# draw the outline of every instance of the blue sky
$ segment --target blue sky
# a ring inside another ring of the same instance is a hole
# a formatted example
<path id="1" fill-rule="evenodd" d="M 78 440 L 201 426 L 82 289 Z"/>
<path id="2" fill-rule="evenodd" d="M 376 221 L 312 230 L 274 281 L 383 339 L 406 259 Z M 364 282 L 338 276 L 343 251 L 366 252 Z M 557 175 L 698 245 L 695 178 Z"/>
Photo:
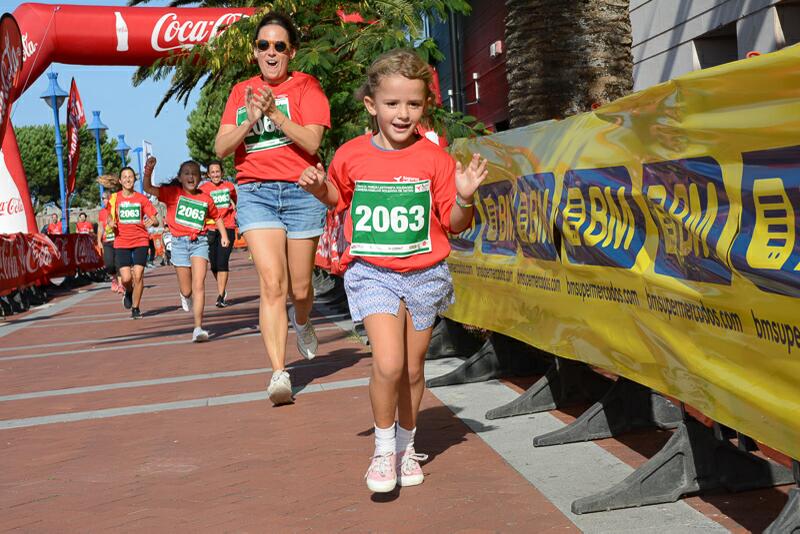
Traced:
<path id="1" fill-rule="evenodd" d="M 101 119 L 109 128 L 107 133 L 115 138 L 119 134 L 124 134 L 126 143 L 132 147 L 139 146 L 145 139 L 153 143 L 154 152 L 159 161 L 155 174 L 158 181 L 165 181 L 176 174 L 180 163 L 189 158 L 185 135 L 188 125 L 187 118 L 197 101 L 199 90 L 193 92 L 186 107 L 182 104 L 172 101 L 163 108 L 159 116 L 155 118 L 155 110 L 167 88 L 167 82 L 147 82 L 134 88 L 131 79 L 136 67 L 79 66 L 55 63 L 51 66 L 58 75 L 58 83 L 65 91 L 69 90 L 70 81 L 74 76 L 89 122 L 92 117 L 91 110 L 101 111 Z M 12 123 L 17 127 L 26 125 L 53 124 L 52 110 L 38 97 L 47 89 L 47 76 L 43 73 L 16 102 L 12 110 Z M 56 4 L 98 5 L 127 5 L 126 0 L 34 0 L 39 3 Z M 0 0 L 0 12 L 12 12 L 23 2 L 14 0 Z M 169 0 L 155 0 L 146 5 L 154 7 L 166 6 Z M 64 125 L 66 109 L 66 103 L 61 108 L 60 120 Z"/>

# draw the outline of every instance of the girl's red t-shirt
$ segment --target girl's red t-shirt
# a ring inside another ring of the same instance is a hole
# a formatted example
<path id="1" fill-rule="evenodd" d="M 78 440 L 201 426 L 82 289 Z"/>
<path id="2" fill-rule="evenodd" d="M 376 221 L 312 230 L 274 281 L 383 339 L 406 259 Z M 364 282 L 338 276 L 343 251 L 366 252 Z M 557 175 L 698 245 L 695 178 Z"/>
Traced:
<path id="1" fill-rule="evenodd" d="M 237 184 L 271 180 L 296 182 L 303 170 L 309 166 L 314 166 L 321 160 L 315 155 L 309 155 L 286 136 L 265 116 L 256 124 L 235 151 L 235 167 L 237 171 Z M 221 123 L 238 126 L 246 120 L 245 94 L 248 86 L 256 90 L 265 85 L 272 90 L 278 109 L 294 122 L 303 126 L 315 124 L 330 128 L 330 113 L 329 102 L 316 78 L 302 72 L 293 72 L 287 80 L 275 86 L 271 86 L 264 82 L 260 75 L 239 83 L 233 87 L 221 119 Z"/>
<path id="2" fill-rule="evenodd" d="M 90 234 L 94 233 L 94 228 L 91 222 L 87 221 L 81 222 L 80 221 L 76 223 L 76 229 L 77 233 L 82 234 Z"/>
<path id="3" fill-rule="evenodd" d="M 329 168 L 329 178 L 340 194 L 336 212 L 348 211 L 345 223 L 345 238 L 348 245 L 341 259 L 343 265 L 349 264 L 356 257 L 375 265 L 399 272 L 418 270 L 432 266 L 445 259 L 449 254 L 450 213 L 455 201 L 455 161 L 441 148 L 424 137 L 403 150 L 385 150 L 374 144 L 371 133 L 350 140 L 337 150 Z"/>
<path id="4" fill-rule="evenodd" d="M 237 195 L 235 186 L 231 183 L 227 181 L 223 181 L 218 185 L 213 184 L 211 181 L 207 181 L 200 185 L 200 190 L 208 194 L 212 199 L 226 228 L 230 229 L 234 229 L 236 225 L 235 218 L 235 204 L 237 201 Z M 213 230 L 216 228 L 214 219 L 210 219 L 206 221 L 206 230 Z"/>
<path id="5" fill-rule="evenodd" d="M 188 236 L 193 239 L 198 236 L 206 233 L 205 221 L 210 218 L 215 220 L 219 217 L 219 213 L 210 195 L 199 189 L 194 193 L 186 192 L 181 185 L 164 185 L 159 188 L 158 199 L 166 205 L 167 209 L 166 219 L 169 230 L 173 237 L 183 237 Z"/>
<path id="6" fill-rule="evenodd" d="M 130 249 L 149 245 L 148 231 L 144 224 L 145 217 L 154 217 L 157 213 L 156 209 L 144 194 L 135 191 L 131 196 L 125 196 L 121 191 L 113 194 L 109 202 L 114 211 L 113 217 L 117 224 L 113 248 Z"/>

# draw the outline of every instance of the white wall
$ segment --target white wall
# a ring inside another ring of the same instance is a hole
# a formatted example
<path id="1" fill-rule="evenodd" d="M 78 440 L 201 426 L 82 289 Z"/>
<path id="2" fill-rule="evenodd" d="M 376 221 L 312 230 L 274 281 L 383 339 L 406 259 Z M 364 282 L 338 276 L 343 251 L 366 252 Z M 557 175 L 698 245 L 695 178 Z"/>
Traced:
<path id="1" fill-rule="evenodd" d="M 631 0 L 630 10 L 633 36 L 634 88 L 638 90 L 670 79 L 701 67 L 698 57 L 704 57 L 706 62 L 715 57 L 715 46 L 735 46 L 740 60 L 750 51 L 770 52 L 783 47 L 785 42 L 777 7 L 781 9 L 784 16 L 800 17 L 800 5 L 791 0 Z M 732 33 L 730 37 L 710 41 L 707 34 L 727 27 Z M 698 47 L 703 49 L 698 56 Z M 733 33 L 736 39 L 733 44 Z"/>

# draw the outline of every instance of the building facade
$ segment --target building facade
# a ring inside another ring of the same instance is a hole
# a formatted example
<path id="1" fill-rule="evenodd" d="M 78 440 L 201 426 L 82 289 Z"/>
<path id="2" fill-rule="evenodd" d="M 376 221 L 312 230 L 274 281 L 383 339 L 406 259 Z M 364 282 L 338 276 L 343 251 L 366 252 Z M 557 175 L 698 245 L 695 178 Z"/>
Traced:
<path id="1" fill-rule="evenodd" d="M 751 53 L 768 53 L 800 42 L 800 0 L 629 0 L 633 42 L 632 49 L 634 64 L 634 90 L 640 90 L 692 71 L 746 58 Z M 473 115 L 493 130 L 500 131 L 508 128 L 508 84 L 506 74 L 505 23 L 507 12 L 504 2 L 493 0 L 472 0 L 472 13 L 465 17 L 456 15 L 430 25 L 430 33 L 447 58 L 437 65 L 440 80 L 443 104 L 451 109 Z"/>

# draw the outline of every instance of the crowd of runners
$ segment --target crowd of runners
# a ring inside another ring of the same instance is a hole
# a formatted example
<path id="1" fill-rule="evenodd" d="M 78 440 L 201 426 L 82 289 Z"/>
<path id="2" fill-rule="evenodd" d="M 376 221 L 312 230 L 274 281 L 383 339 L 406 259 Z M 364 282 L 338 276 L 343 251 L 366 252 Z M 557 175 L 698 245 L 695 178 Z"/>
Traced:
<path id="1" fill-rule="evenodd" d="M 171 182 L 159 185 L 152 180 L 157 159 L 148 157 L 142 177 L 144 194 L 135 191 L 136 173 L 126 166 L 113 183 L 119 188 L 106 196 L 97 234 L 114 287 L 122 288 L 124 306 L 135 320 L 140 318 L 148 249 L 148 229 L 163 224 L 171 240 L 171 261 L 178 279 L 180 307 L 193 316 L 193 342 L 207 341 L 210 335 L 202 326 L 208 265 L 217 281 L 216 306 L 225 307 L 230 255 L 237 227 L 247 246 L 260 281 L 259 328 L 273 373 L 266 390 L 275 406 L 293 402 L 291 378 L 285 366 L 289 324 L 296 334 L 298 351 L 306 360 L 316 357 L 319 345 L 310 318 L 313 301 L 312 275 L 318 240 L 324 229 L 328 209 L 345 215 L 344 284 L 353 321 L 364 322 L 374 356 L 369 389 L 375 425 L 375 446 L 365 478 L 370 491 L 381 492 L 422 483 L 423 475 L 419 462 L 427 458 L 415 451 L 416 420 L 424 388 L 424 359 L 436 317 L 454 302 L 453 284 L 445 261 L 450 251 L 448 233 L 459 233 L 472 224 L 474 193 L 487 174 L 487 162 L 476 155 L 464 167 L 422 133 L 433 98 L 430 67 L 411 50 L 395 50 L 380 56 L 368 69 L 367 78 L 355 98 L 363 102 L 372 123 L 368 132 L 340 146 L 326 170 L 317 154 L 326 129 L 330 128 L 330 107 L 318 79 L 288 68 L 300 44 L 291 18 L 272 12 L 261 19 L 253 39 L 253 54 L 261 73 L 232 87 L 213 148 L 220 158 L 234 154 L 236 186 L 225 179 L 221 162 L 182 162 Z M 151 198 L 166 205 L 166 221 L 161 221 Z"/>

